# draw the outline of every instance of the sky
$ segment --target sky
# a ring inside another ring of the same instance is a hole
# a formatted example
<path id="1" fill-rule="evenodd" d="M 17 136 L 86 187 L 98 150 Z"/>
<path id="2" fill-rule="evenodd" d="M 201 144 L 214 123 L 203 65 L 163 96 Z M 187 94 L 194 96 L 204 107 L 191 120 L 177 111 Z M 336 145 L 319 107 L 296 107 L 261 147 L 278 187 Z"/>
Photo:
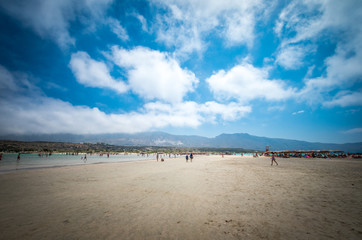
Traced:
<path id="1" fill-rule="evenodd" d="M 0 135 L 17 134 L 45 134 L 68 133 L 78 134 L 127 133 L 162 131 L 173 134 L 213 137 L 223 133 L 246 133 L 259 136 L 331 143 L 362 142 L 362 0 L 299 0 L 295 1 L 277 0 L 255 0 L 251 1 L 229 0 L 57 0 L 0 0 Z"/>

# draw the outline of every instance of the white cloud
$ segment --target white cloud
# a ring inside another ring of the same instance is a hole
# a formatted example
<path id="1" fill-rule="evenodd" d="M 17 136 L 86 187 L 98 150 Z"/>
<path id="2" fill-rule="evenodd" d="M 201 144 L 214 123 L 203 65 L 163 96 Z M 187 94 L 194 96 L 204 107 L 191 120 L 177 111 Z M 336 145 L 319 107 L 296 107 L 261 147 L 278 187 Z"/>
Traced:
<path id="1" fill-rule="evenodd" d="M 174 103 L 181 102 L 187 93 L 193 91 L 198 82 L 198 80 L 192 72 L 186 69 L 182 69 L 177 61 L 168 54 L 142 47 L 138 47 L 131 50 L 127 50 L 116 46 L 112 47 L 112 55 L 111 57 L 115 64 L 126 70 L 129 86 L 132 90 L 140 96 L 148 100 L 152 100 L 156 99 Z"/>
<path id="2" fill-rule="evenodd" d="M 143 31 L 148 32 L 150 31 L 148 27 L 147 21 L 144 16 L 141 15 L 137 13 L 133 13 L 135 14 L 131 14 L 138 19 L 141 24 L 142 29 Z"/>
<path id="3" fill-rule="evenodd" d="M 253 10 L 254 5 L 241 5 L 242 12 L 242 16 L 239 11 L 236 11 L 225 15 L 226 28 L 224 31 L 224 35 L 226 39 L 228 45 L 240 45 L 244 44 L 251 48 L 255 37 L 254 30 L 256 20 L 255 14 L 256 14 Z"/>
<path id="4" fill-rule="evenodd" d="M 209 106 L 199 105 L 194 102 L 187 102 L 175 105 L 164 104 L 156 102 L 147 104 L 137 112 L 133 112 L 121 114 L 107 114 L 101 111 L 97 108 L 92 108 L 85 106 L 75 106 L 67 102 L 52 98 L 39 96 L 34 100 L 27 97 L 18 97 L 16 101 L 10 101 L 10 99 L 2 100 L 3 105 L 1 107 L 3 113 L 0 117 L 0 121 L 1 127 L 0 134 L 45 133 L 64 133 L 85 134 L 108 133 L 131 133 L 142 132 L 161 128 L 169 126 L 178 127 L 196 127 L 206 122 L 210 122 L 217 115 L 221 115 L 224 120 L 229 121 L 238 113 L 240 118 L 251 110 L 246 106 L 244 110 L 240 107 L 239 112 L 233 112 L 237 109 L 233 105 L 229 110 L 228 105 L 223 106 L 223 112 Z M 230 117 L 225 113 L 231 113 Z"/>
<path id="5" fill-rule="evenodd" d="M 173 104 L 158 102 L 151 102 L 144 105 L 143 112 L 146 118 L 151 115 L 156 119 L 153 127 L 177 126 L 178 127 L 186 126 L 191 127 L 196 127 L 206 122 L 215 122 L 219 115 L 223 121 L 233 121 L 241 118 L 252 111 L 250 106 L 243 106 L 234 102 L 227 104 L 222 104 L 214 102 L 208 102 L 201 104 L 191 101 L 190 101 Z"/>
<path id="6" fill-rule="evenodd" d="M 296 115 L 299 114 L 304 113 L 304 110 L 299 110 L 301 111 L 293 112 L 292 115 Z"/>
<path id="7" fill-rule="evenodd" d="M 356 83 L 361 81 L 362 77 L 362 68 L 359 66 L 362 61 L 362 31 L 353 41 L 351 40 L 346 43 L 340 43 L 337 48 L 334 55 L 330 57 L 325 60 L 326 70 L 326 75 L 314 78 L 309 78 L 305 80 L 306 85 L 302 92 L 314 94 L 312 93 L 317 92 L 327 92 L 337 88 L 352 87 Z"/>
<path id="8" fill-rule="evenodd" d="M 334 33 L 343 33 L 339 31 L 342 29 L 348 32 L 355 32 L 360 30 L 361 26 L 355 23 L 360 22 L 362 16 L 361 13 L 362 6 L 359 0 L 347 0 L 343 1 L 323 0 L 294 0 L 285 8 L 283 10 L 279 16 L 279 19 L 274 30 L 281 36 L 293 33 L 292 37 L 283 39 L 284 43 L 283 44 L 295 43 L 307 40 L 313 40 L 323 34 L 328 34 L 328 30 Z"/>
<path id="9" fill-rule="evenodd" d="M 75 39 L 69 34 L 69 25 L 78 18 L 79 19 L 86 22 L 87 26 L 91 25 L 104 17 L 105 11 L 113 0 L 93 1 L 95 0 L 64 0 L 60 1 L 38 0 L 29 0 L 25 1 L 21 0 L 12 0 L 10 1 L 0 1 L 0 6 L 10 15 L 22 22 L 26 26 L 30 27 L 32 29 L 43 38 L 48 38 L 56 42 L 60 47 L 65 48 L 75 43 Z"/>
<path id="10" fill-rule="evenodd" d="M 348 89 L 355 89 L 362 78 L 362 68 L 359 66 L 362 61 L 362 25 L 357 23 L 362 22 L 362 5 L 360 1 L 356 0 L 335 1 L 323 0 L 314 1 L 308 0 L 291 2 L 281 13 L 274 30 L 282 39 L 282 50 L 290 44 L 307 42 L 316 42 L 322 36 L 328 36 L 332 41 L 336 42 L 336 48 L 334 54 L 324 60 L 325 70 L 320 76 L 310 78 L 310 74 L 307 74 L 305 81 L 305 87 L 299 92 L 298 96 L 305 101 L 312 103 L 322 103 L 326 106 L 343 106 L 356 105 L 355 99 L 358 99 L 359 93 L 354 91 L 347 95 L 343 96 L 332 96 L 336 89 L 343 92 Z"/>
<path id="11" fill-rule="evenodd" d="M 276 61 L 277 63 L 286 69 L 290 70 L 294 70 L 298 69 L 304 65 L 304 57 L 311 51 L 310 47 L 303 46 L 299 45 L 287 45 L 280 50 L 277 56 Z"/>
<path id="12" fill-rule="evenodd" d="M 12 74 L 7 69 L 0 65 L 0 90 L 5 93 L 8 91 L 17 91 L 18 87 Z"/>
<path id="13" fill-rule="evenodd" d="M 186 69 L 182 69 L 176 60 L 168 54 L 142 47 L 138 47 L 131 50 L 127 50 L 114 45 L 112 48 L 111 54 L 105 53 L 111 61 L 123 69 L 127 78 L 127 83 L 119 79 L 115 79 L 111 76 L 110 71 L 105 63 L 101 61 L 97 61 L 91 58 L 87 53 L 79 51 L 79 52 L 72 54 L 69 65 L 73 72 L 78 82 L 86 86 L 111 89 L 119 93 L 124 93 L 130 90 L 147 100 L 161 100 L 166 102 L 177 103 L 181 102 L 188 92 L 192 92 L 198 83 L 198 80 L 192 72 Z"/>
<path id="14" fill-rule="evenodd" d="M 191 53 L 195 51 L 200 53 L 208 46 L 204 41 L 205 37 L 210 33 L 214 31 L 223 39 L 227 45 L 245 45 L 251 47 L 255 38 L 255 26 L 258 20 L 268 18 L 269 12 L 264 2 L 260 0 L 254 1 L 248 1 L 228 0 L 224 1 L 214 0 L 203 0 L 199 1 L 187 0 L 151 0 L 155 5 L 161 7 L 165 7 L 169 10 L 167 14 L 158 15 L 158 40 L 169 46 L 176 47 L 178 53 L 182 55 Z M 269 4 L 268 8 L 272 8 L 274 4 Z"/>
<path id="15" fill-rule="evenodd" d="M 199 29 L 195 26 L 189 24 L 185 24 L 173 23 L 169 20 L 165 23 L 158 23 L 157 26 L 162 26 L 156 30 L 157 34 L 157 41 L 165 43 L 167 47 L 173 48 L 175 47 L 176 49 L 174 54 L 180 58 L 188 57 L 186 56 L 194 51 L 200 53 L 204 52 L 206 48 L 206 44 L 202 40 Z M 174 26 L 177 25 L 178 27 Z"/>
<path id="16" fill-rule="evenodd" d="M 91 59 L 91 58 L 87 53 L 79 51 L 79 52 L 72 54 L 71 59 L 69 65 L 75 76 L 78 82 L 85 85 L 85 86 L 101 88 L 106 88 L 111 89 L 119 93 L 125 93 L 128 89 L 127 85 L 123 81 L 114 79 L 110 74 L 109 70 L 106 64 L 102 62 Z"/>
<path id="17" fill-rule="evenodd" d="M 286 45 L 291 43 L 295 43 L 311 38 L 315 37 L 323 28 L 324 23 L 319 20 L 321 15 L 323 11 L 323 4 L 321 0 L 314 1 L 306 0 L 298 1 L 294 0 L 289 3 L 281 12 L 275 26 L 274 30 L 278 36 L 283 37 L 286 35 L 293 37 L 283 38 L 283 42 L 282 45 Z"/>
<path id="18" fill-rule="evenodd" d="M 1 93 L 0 96 L 12 98 L 16 100 L 15 96 L 17 95 L 30 96 L 33 94 L 41 95 L 41 92 L 39 88 L 33 85 L 29 79 L 30 77 L 23 73 L 19 72 L 11 72 L 1 65 L 0 66 L 0 89 Z M 1 100 L 0 103 L 1 105 Z"/>
<path id="19" fill-rule="evenodd" d="M 362 133 L 362 128 L 352 128 L 354 129 L 350 129 L 342 132 L 342 133 L 347 134 L 358 134 Z"/>
<path id="20" fill-rule="evenodd" d="M 323 105 L 327 107 L 331 107 L 338 106 L 342 107 L 355 106 L 362 106 L 362 92 L 340 91 L 332 100 L 324 102 Z"/>
<path id="21" fill-rule="evenodd" d="M 149 104 L 137 112 L 133 112 L 122 114 L 107 114 L 101 111 L 97 108 L 91 108 L 87 106 L 75 106 L 67 102 L 45 96 L 36 86 L 32 86 L 27 79 L 29 76 L 9 72 L 8 70 L 0 66 L 0 76 L 1 86 L 7 89 L 2 89 L 3 94 L 0 95 L 0 105 L 2 113 L 0 116 L 0 134 L 27 133 L 73 133 L 77 134 L 94 133 L 105 133 L 124 132 L 129 133 L 146 131 L 153 128 L 176 125 L 187 126 L 196 126 L 202 122 L 199 120 L 193 122 L 184 112 L 187 108 L 186 106 L 175 111 L 170 105 L 168 111 L 155 111 Z M 2 84 L 6 82 L 12 83 L 7 85 Z"/>
<path id="22" fill-rule="evenodd" d="M 303 99 L 314 101 L 318 98 L 318 102 L 324 102 L 324 106 L 340 106 L 357 105 L 353 103 L 353 99 L 357 99 L 360 93 L 352 89 L 358 88 L 358 83 L 360 83 L 362 79 L 362 69 L 360 64 L 362 61 L 362 34 L 361 34 L 353 40 L 346 43 L 340 43 L 336 50 L 334 55 L 325 60 L 326 71 L 325 75 L 317 77 L 305 79 L 305 87 L 300 91 L 299 96 Z M 348 91 L 350 96 L 344 96 L 343 99 L 338 100 L 341 96 L 337 95 L 333 97 L 333 101 L 330 101 L 330 92 L 339 88 L 339 94 Z M 353 90 L 346 90 L 351 89 Z"/>
<path id="23" fill-rule="evenodd" d="M 221 70 L 216 73 L 206 80 L 208 83 L 216 99 L 228 99 L 233 98 L 238 100 L 241 102 L 248 102 L 252 100 L 261 98 L 270 101 L 279 101 L 291 98 L 295 90 L 286 86 L 285 82 L 278 80 L 272 80 L 268 79 L 268 70 L 264 68 L 257 68 L 248 63 L 244 62 L 234 67 L 228 71 Z"/>
<path id="24" fill-rule="evenodd" d="M 201 125 L 204 120 L 197 110 L 198 103 L 192 102 L 185 102 L 174 104 L 170 104 L 158 102 L 152 102 L 145 104 L 143 112 L 149 116 L 153 116 L 155 119 L 154 126 L 159 128 L 167 126 L 175 126 L 179 127 L 183 126 L 194 127 Z"/>
<path id="25" fill-rule="evenodd" d="M 212 101 L 208 102 L 204 104 L 199 106 L 197 110 L 207 115 L 208 119 L 212 119 L 215 120 L 216 115 L 220 115 L 221 118 L 226 121 L 232 121 L 237 120 L 243 117 L 247 114 L 251 112 L 252 108 L 249 106 L 244 106 L 240 104 L 233 102 L 231 102 L 227 104 L 222 104 Z"/>
<path id="26" fill-rule="evenodd" d="M 122 27 L 119 21 L 113 18 L 108 18 L 107 22 L 113 32 L 114 33 L 116 34 L 118 38 L 124 41 L 130 40 L 129 39 L 129 37 L 125 28 Z"/>
<path id="27" fill-rule="evenodd" d="M 46 96 L 35 86 L 29 82 L 25 74 L 13 73 L 9 71 L 0 65 L 0 89 L 2 93 L 0 96 L 0 108 L 2 113 L 0 116 L 0 134 L 47 133 L 63 133 L 84 134 L 107 133 L 133 133 L 159 129 L 170 126 L 177 127 L 196 127 L 206 122 L 216 122 L 218 116 L 224 121 L 231 121 L 242 118 L 247 114 L 251 112 L 251 107 L 241 105 L 236 103 L 222 104 L 214 102 L 208 102 L 204 104 L 200 104 L 191 101 L 174 103 L 154 102 L 147 103 L 139 109 L 127 113 L 115 114 L 108 114 L 97 108 L 93 108 L 86 106 L 75 106 L 68 102 Z"/>
<path id="28" fill-rule="evenodd" d="M 286 107 L 285 105 L 272 105 L 274 106 L 270 106 L 266 109 L 269 111 L 284 111 Z"/>

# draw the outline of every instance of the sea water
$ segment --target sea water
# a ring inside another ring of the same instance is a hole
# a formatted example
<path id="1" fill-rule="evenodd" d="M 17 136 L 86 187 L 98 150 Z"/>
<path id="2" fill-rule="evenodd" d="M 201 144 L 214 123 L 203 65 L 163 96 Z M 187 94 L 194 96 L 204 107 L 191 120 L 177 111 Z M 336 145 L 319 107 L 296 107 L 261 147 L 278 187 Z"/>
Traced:
<path id="1" fill-rule="evenodd" d="M 18 170 L 25 170 L 30 169 L 45 168 L 67 166 L 87 164 L 106 163 L 126 162 L 131 161 L 156 160 L 156 154 L 147 154 L 143 155 L 133 154 L 122 154 L 114 155 L 110 154 L 108 158 L 106 153 L 102 155 L 96 154 L 87 154 L 85 159 L 85 154 L 73 155 L 59 154 L 43 155 L 39 156 L 38 154 L 21 154 L 20 159 L 21 160 L 17 160 L 18 153 L 3 153 L 2 159 L 0 162 L 0 173 L 10 172 Z M 170 155 L 163 155 L 162 158 L 168 158 Z"/>

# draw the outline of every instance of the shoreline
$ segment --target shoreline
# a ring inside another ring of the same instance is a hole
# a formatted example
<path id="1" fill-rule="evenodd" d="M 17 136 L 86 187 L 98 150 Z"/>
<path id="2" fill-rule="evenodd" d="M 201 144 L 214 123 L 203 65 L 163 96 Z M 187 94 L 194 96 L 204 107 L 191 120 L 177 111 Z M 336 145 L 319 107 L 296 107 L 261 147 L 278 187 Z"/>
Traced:
<path id="1" fill-rule="evenodd" d="M 4 165 L 4 160 L 0 162 L 0 175 L 3 174 L 20 171 L 28 171 L 40 169 L 46 169 L 75 166 L 86 165 L 98 164 L 109 163 L 135 162 L 138 161 L 156 161 L 156 159 L 144 158 L 143 157 L 137 158 L 121 158 L 117 160 L 104 158 L 100 158 L 100 159 L 93 162 L 89 161 L 85 162 L 80 161 L 78 162 L 71 162 L 67 164 L 61 163 L 63 164 L 55 163 L 51 164 L 51 161 L 55 161 L 60 159 L 56 159 L 50 157 L 46 158 L 39 158 L 36 160 L 47 160 L 49 161 L 45 163 L 32 166 L 21 166 L 17 169 L 13 168 L 18 166 L 15 165 L 17 164 L 16 160 L 9 162 L 9 160 L 5 160 L 7 165 Z M 24 159 L 20 160 L 20 164 L 24 162 L 28 163 L 34 161 L 33 159 L 30 160 L 28 159 L 24 161 Z M 90 156 L 90 160 L 94 160 L 95 159 L 91 159 L 95 156 Z M 64 155 L 60 154 L 59 153 L 58 157 Z M 74 159 L 71 159 L 68 161 L 74 161 Z M 14 156 L 17 154 L 13 154 Z M 35 154 L 31 155 L 35 156 Z M 72 157 L 74 158 L 74 156 L 70 156 Z M 66 157 L 66 155 L 63 156 Z"/>
<path id="2" fill-rule="evenodd" d="M 4 230 L 0 233 L 1 239 L 175 239 L 343 239 L 359 239 L 362 235 L 362 162 L 351 159 L 290 159 L 277 158 L 279 166 L 270 167 L 270 158 L 264 157 L 259 158 L 234 156 L 196 156 L 193 162 L 186 163 L 184 158 L 174 158 L 160 162 L 153 160 L 121 162 L 106 164 L 91 164 L 16 172 L 0 175 L 0 224 Z"/>
<path id="3" fill-rule="evenodd" d="M 0 175 L 5 174 L 14 173 L 12 172 L 29 171 L 47 169 L 59 168 L 70 167 L 76 167 L 84 165 L 110 164 L 115 163 L 113 164 L 124 163 L 134 162 L 145 161 L 153 161 L 157 162 L 157 160 L 155 159 L 140 159 L 136 160 L 123 160 L 116 162 L 104 162 L 82 163 L 77 163 L 66 165 L 58 165 L 46 166 L 28 167 L 17 169 L 2 170 L 0 166 Z M 296 160 L 319 161 L 362 161 L 361 159 L 347 158 L 314 158 L 316 159 L 310 158 L 286 158 L 276 157 L 277 161 L 279 159 L 283 159 L 287 160 L 289 159 Z M 225 155 L 227 156 L 231 156 L 242 159 L 245 158 L 250 158 L 253 156 L 251 155 L 245 155 L 241 158 L 240 155 Z M 256 160 L 259 158 L 269 159 L 272 157 L 263 156 L 259 156 L 259 157 L 254 160 Z M 167 161 L 178 158 L 182 158 L 185 156 L 179 156 L 175 158 L 168 158 L 166 159 Z M 217 156 L 221 158 L 222 158 L 221 155 L 209 155 L 212 156 Z M 197 155 L 195 156 L 199 156 L 201 155 Z M 1 167 L 1 163 L 0 161 L 0 165 Z M 202 155 L 205 156 L 207 155 Z"/>
<path id="4" fill-rule="evenodd" d="M 146 159 L 142 160 L 128 160 L 116 162 L 103 162 L 87 163 L 83 163 L 64 165 L 45 166 L 23 168 L 12 170 L 14 169 L 8 170 L 1 170 L 0 168 L 0 175 L 5 174 L 7 174 L 15 172 L 30 171 L 37 170 L 62 168 L 67 167 L 76 167 L 88 165 L 92 165 L 109 164 L 127 163 L 131 162 L 148 161 L 157 161 L 155 160 Z"/>

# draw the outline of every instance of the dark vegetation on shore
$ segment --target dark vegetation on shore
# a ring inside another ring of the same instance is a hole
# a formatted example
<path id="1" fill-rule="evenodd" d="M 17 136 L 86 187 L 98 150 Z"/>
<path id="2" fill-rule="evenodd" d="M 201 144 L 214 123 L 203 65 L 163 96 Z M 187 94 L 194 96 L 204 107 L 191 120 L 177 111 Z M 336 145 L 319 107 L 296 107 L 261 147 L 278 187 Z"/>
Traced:
<path id="1" fill-rule="evenodd" d="M 20 141 L 0 140 L 0 152 L 19 153 L 17 152 L 28 153 L 51 152 L 67 153 L 86 152 L 92 153 L 103 152 L 117 152 L 154 153 L 158 152 L 171 153 L 199 152 L 209 152 L 232 153 L 236 153 L 255 152 L 254 150 L 239 148 L 222 148 L 200 147 L 179 147 L 145 146 L 119 146 L 102 143 L 79 143 L 57 142 L 48 142 L 36 141 L 28 142 Z"/>

